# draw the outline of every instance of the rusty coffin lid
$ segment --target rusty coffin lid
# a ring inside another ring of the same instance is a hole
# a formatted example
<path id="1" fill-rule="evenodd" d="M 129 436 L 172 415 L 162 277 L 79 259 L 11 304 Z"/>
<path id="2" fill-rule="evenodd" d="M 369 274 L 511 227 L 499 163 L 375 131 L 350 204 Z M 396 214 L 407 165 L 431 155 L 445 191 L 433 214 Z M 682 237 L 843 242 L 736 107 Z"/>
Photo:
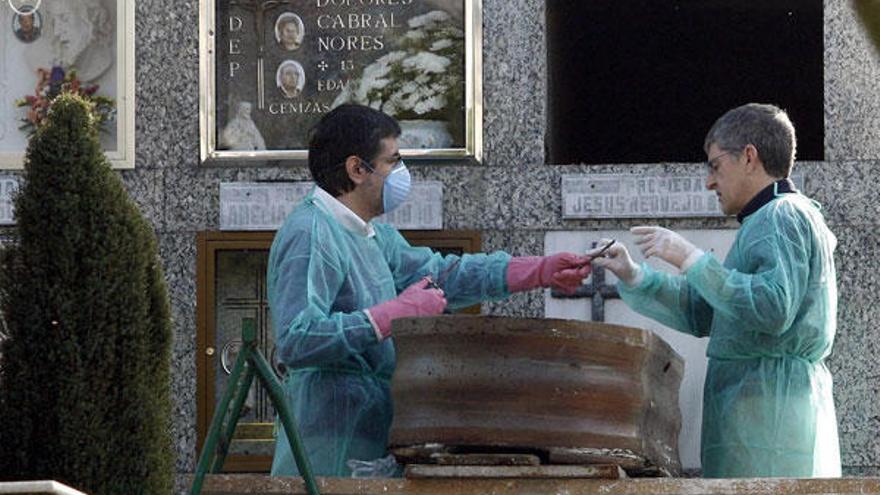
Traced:
<path id="1" fill-rule="evenodd" d="M 403 318 L 392 323 L 399 362 L 393 379 L 394 417 L 390 438 L 391 448 L 436 444 L 481 450 L 529 451 L 550 454 L 552 463 L 583 463 L 581 457 L 564 453 L 603 452 L 633 456 L 674 475 L 680 471 L 677 441 L 681 423 L 678 396 L 684 362 L 661 338 L 646 330 L 624 326 L 572 320 L 450 315 L 427 318 Z"/>

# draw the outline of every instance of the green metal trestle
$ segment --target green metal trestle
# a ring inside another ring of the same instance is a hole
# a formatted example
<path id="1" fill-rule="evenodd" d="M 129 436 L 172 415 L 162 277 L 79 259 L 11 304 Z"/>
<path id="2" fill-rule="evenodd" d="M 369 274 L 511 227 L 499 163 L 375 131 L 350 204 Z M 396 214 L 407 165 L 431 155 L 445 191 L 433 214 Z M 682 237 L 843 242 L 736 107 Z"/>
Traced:
<path id="1" fill-rule="evenodd" d="M 283 426 L 284 436 L 290 443 L 298 469 L 304 480 L 308 495 L 319 495 L 310 464 L 305 454 L 302 441 L 296 428 L 293 415 L 284 399 L 283 389 L 271 367 L 257 348 L 255 322 L 254 318 L 244 318 L 242 322 L 242 347 L 237 357 L 230 375 L 229 384 L 216 409 L 206 438 L 202 450 L 190 494 L 196 495 L 200 494 L 206 473 L 218 473 L 222 469 L 244 403 L 255 376 L 259 378 L 268 393 Z M 278 441 L 285 441 L 279 436 Z"/>

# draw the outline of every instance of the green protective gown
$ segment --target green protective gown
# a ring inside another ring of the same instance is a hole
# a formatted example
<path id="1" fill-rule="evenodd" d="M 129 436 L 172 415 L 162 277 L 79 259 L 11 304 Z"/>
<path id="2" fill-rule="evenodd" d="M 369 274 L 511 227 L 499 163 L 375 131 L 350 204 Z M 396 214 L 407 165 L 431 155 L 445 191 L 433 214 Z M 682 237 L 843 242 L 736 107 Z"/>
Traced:
<path id="1" fill-rule="evenodd" d="M 800 194 L 784 194 L 777 197 L 746 218 L 723 265 L 708 252 L 683 275 L 673 276 L 642 265 L 645 276 L 637 288 L 618 284 L 624 301 L 635 310 L 677 330 L 701 337 L 710 337 L 707 353 L 709 360 L 704 390 L 701 454 L 703 472 L 705 477 L 834 477 L 842 475 L 831 377 L 824 360 L 830 354 L 836 329 L 837 291 L 833 252 L 838 241 L 826 225 L 817 204 Z"/>
<path id="2" fill-rule="evenodd" d="M 346 229 L 322 207 L 319 199 L 310 194 L 288 217 L 276 236 L 270 251 L 268 270 L 268 291 L 278 359 L 288 368 L 283 386 L 315 475 L 349 477 L 350 471 L 346 464 L 349 459 L 371 460 L 385 456 L 393 411 L 390 384 L 396 361 L 393 337 L 380 342 L 363 310 L 396 297 L 402 290 L 429 274 L 435 278 L 459 257 L 454 255 L 442 256 L 424 247 L 411 247 L 395 228 L 384 224 L 374 224 L 376 236 L 370 237 Z M 444 287 L 449 309 L 463 308 L 481 301 L 502 299 L 508 296 L 506 273 L 510 255 L 498 252 L 491 254 L 463 254 L 460 262 L 446 277 Z M 288 441 L 279 433 L 272 468 L 272 475 L 297 475 L 298 471 Z"/>

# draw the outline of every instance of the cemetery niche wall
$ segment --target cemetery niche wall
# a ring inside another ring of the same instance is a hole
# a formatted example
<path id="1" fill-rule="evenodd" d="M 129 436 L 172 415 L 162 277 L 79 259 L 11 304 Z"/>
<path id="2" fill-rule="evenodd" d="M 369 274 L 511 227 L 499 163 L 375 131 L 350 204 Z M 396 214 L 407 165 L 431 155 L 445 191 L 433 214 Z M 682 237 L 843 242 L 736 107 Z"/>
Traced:
<path id="1" fill-rule="evenodd" d="M 340 104 L 357 103 L 377 108 L 399 120 L 403 131 L 400 141 L 403 156 L 482 160 L 481 46 L 480 0 L 403 0 L 381 1 L 323 0 L 201 0 L 201 160 L 207 162 L 305 159 L 309 130 L 325 114 Z"/>
<path id="2" fill-rule="evenodd" d="M 0 6 L 0 25 L 5 26 L 0 35 L 0 168 L 21 169 L 29 137 L 48 111 L 49 101 L 61 91 L 76 92 L 98 106 L 95 113 L 101 117 L 101 143 L 114 168 L 134 168 L 134 44 L 135 4 L 128 0 L 5 1 Z"/>

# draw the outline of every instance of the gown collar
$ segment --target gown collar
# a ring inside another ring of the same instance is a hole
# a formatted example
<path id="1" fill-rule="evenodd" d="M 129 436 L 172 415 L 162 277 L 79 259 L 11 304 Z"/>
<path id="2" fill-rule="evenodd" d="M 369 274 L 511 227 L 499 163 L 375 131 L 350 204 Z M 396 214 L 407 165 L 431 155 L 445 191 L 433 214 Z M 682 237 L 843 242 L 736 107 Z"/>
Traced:
<path id="1" fill-rule="evenodd" d="M 767 186 L 754 196 L 740 212 L 737 216 L 737 220 L 741 223 L 750 215 L 757 211 L 776 197 L 781 194 L 798 192 L 793 182 L 788 178 L 783 178 Z"/>
<path id="2" fill-rule="evenodd" d="M 316 184 L 313 195 L 319 205 L 345 228 L 354 233 L 369 238 L 375 236 L 375 231 L 371 223 L 364 221 L 344 204 Z"/>

